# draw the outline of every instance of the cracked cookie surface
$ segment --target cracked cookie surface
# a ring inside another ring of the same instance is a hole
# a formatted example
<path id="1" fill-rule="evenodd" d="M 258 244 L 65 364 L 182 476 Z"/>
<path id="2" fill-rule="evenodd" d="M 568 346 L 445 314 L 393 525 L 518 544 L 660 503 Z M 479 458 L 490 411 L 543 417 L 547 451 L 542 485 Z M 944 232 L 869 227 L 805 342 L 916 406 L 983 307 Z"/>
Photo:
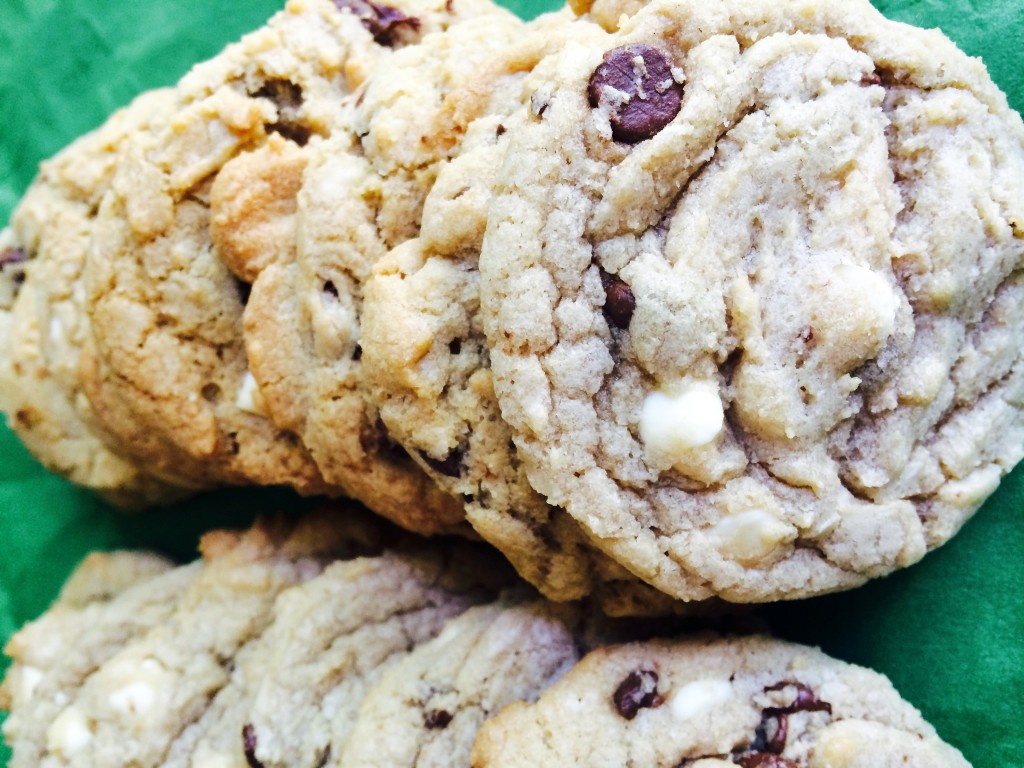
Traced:
<path id="1" fill-rule="evenodd" d="M 493 6 L 468 0 L 449 5 L 411 0 L 399 9 L 378 4 L 293 0 L 265 26 L 186 74 L 174 91 L 177 102 L 169 119 L 132 139 L 102 207 L 92 243 L 87 285 L 94 341 L 84 357 L 88 395 L 114 435 L 140 458 L 161 469 L 211 485 L 249 483 L 290 485 L 303 493 L 345 492 L 325 480 L 297 434 L 272 422 L 250 369 L 243 340 L 243 315 L 254 278 L 293 249 L 291 222 L 307 151 L 347 127 L 348 97 L 361 86 L 382 56 L 465 13 Z"/>
<path id="2" fill-rule="evenodd" d="M 472 767 L 553 765 L 724 768 L 737 765 L 752 768 L 968 767 L 968 763 L 955 748 L 943 742 L 915 708 L 903 700 L 884 675 L 830 658 L 816 649 L 763 637 L 660 640 L 593 650 L 560 681 L 547 690 L 535 705 L 514 704 L 483 726 L 472 751 Z"/>
<path id="3" fill-rule="evenodd" d="M 424 533 L 467 528 L 461 502 L 440 490 L 391 436 L 368 399 L 362 364 L 361 327 L 364 285 L 375 262 L 393 247 L 418 234 L 423 201 L 441 168 L 457 153 L 468 123 L 504 100 L 507 89 L 491 88 L 500 82 L 506 62 L 493 52 L 510 47 L 521 32 L 522 22 L 499 10 L 463 20 L 390 54 L 386 73 L 368 83 L 353 108 L 350 133 L 339 132 L 312 152 L 296 199 L 294 259 L 273 265 L 256 279 L 246 316 L 246 341 L 254 375 L 274 420 L 299 434 L 326 478 L 376 511 Z"/>
<path id="4" fill-rule="evenodd" d="M 405 241 L 380 258 L 366 284 L 361 319 L 361 360 L 370 397 L 389 433 L 443 489 L 464 501 L 466 517 L 479 535 L 505 553 L 520 574 L 553 600 L 571 600 L 593 594 L 610 614 L 672 612 L 671 602 L 591 546 L 575 521 L 562 510 L 550 506 L 531 488 L 493 394 L 487 348 L 479 313 L 479 275 L 477 264 L 492 189 L 509 141 L 522 120 L 522 93 L 530 93 L 528 74 L 541 59 L 570 40 L 580 43 L 600 33 L 591 23 L 554 13 L 530 23 L 512 45 L 493 53 L 493 61 L 508 69 L 495 86 L 507 91 L 494 110 L 470 123 L 458 154 L 442 168 L 424 203 L 419 237 Z"/>
<path id="5" fill-rule="evenodd" d="M 166 89 L 145 94 L 41 165 L 39 172 L 12 215 L 9 228 L 0 235 L 0 361 L 0 405 L 8 417 L 8 423 L 30 451 L 48 468 L 77 484 L 94 489 L 118 505 L 137 506 L 172 500 L 193 483 L 185 481 L 165 483 L 139 464 L 104 431 L 79 383 L 79 355 L 91 332 L 86 311 L 83 278 L 90 238 L 99 204 L 116 171 L 121 148 L 133 133 L 145 130 L 151 122 L 162 120 L 174 100 Z"/>
<path id="6" fill-rule="evenodd" d="M 566 48 L 531 95 L 532 121 L 513 138 L 491 210 L 481 258 L 482 301 L 496 391 L 535 488 L 574 517 L 612 558 L 666 593 L 688 601 L 714 595 L 741 602 L 802 597 L 851 586 L 914 562 L 953 535 L 1022 456 L 1021 267 L 1024 250 L 1024 129 L 978 61 L 967 58 L 941 35 L 886 21 L 866 3 L 655 2 L 620 20 L 598 48 Z"/>

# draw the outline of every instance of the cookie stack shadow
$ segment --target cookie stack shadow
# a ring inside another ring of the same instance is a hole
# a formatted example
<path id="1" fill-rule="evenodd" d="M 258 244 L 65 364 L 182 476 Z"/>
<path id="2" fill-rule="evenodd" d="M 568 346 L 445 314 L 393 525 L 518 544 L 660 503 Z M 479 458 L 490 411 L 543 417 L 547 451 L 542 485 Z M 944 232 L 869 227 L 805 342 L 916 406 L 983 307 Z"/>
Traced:
<path id="1" fill-rule="evenodd" d="M 209 533 L 200 562 L 177 568 L 143 553 L 93 557 L 80 568 L 50 612 L 15 636 L 7 651 L 15 662 L 1 690 L 15 765 L 666 765 L 821 766 L 966 764 L 880 676 L 763 636 L 632 637 L 616 617 L 666 617 L 655 635 L 677 632 L 691 617 L 729 615 L 731 605 L 803 598 L 849 588 L 912 564 L 954 535 L 1021 458 L 1023 441 L 1024 125 L 982 67 L 941 35 L 888 22 L 865 1 L 595 0 L 524 22 L 485 0 L 403 0 L 391 6 L 355 0 L 292 0 L 263 27 L 195 68 L 173 87 L 145 94 L 44 164 L 0 238 L 0 404 L 14 430 L 45 466 L 123 507 L 146 508 L 224 486 L 289 486 L 304 495 L 352 499 L 391 523 L 371 519 L 346 501 L 298 522 L 264 521 L 246 533 Z"/>

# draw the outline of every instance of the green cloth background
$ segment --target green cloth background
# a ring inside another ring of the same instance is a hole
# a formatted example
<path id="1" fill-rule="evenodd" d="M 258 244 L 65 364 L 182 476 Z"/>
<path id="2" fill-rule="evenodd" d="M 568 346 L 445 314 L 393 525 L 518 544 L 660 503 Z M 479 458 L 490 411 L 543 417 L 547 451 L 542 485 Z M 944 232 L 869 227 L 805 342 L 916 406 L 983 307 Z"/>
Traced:
<path id="1" fill-rule="evenodd" d="M 978 768 L 1024 765 L 1024 536 L 1019 514 L 1024 498 L 1024 470 L 1012 474 L 988 503 L 955 539 L 914 567 L 849 593 L 765 608 L 762 613 L 777 634 L 816 644 L 835 656 L 878 669 Z M 258 26 L 281 5 L 279 0 L 144 0 L 0 0 L 0 221 L 5 221 L 41 161 L 93 126 L 141 90 L 174 82 L 194 62 L 214 55 L 225 43 Z M 168 509 L 131 517 L 118 514 L 90 495 L 45 472 L 7 431 L 0 426 L 0 641 L 44 610 L 73 566 L 91 549 L 153 547 L 183 560 L 194 557 L 198 533 L 213 526 L 246 524 L 255 512 L 297 508 L 307 504 L 284 492 L 260 490 L 217 493 Z M 1017 110 L 1024 110 L 1024 2 L 1020 0 L 876 0 L 880 9 L 894 19 L 942 28 L 969 53 L 983 58 Z M 555 0 L 507 0 L 506 5 L 526 17 L 555 7 Z M 6 765 L 8 753 L 0 746 L 0 766 Z"/>

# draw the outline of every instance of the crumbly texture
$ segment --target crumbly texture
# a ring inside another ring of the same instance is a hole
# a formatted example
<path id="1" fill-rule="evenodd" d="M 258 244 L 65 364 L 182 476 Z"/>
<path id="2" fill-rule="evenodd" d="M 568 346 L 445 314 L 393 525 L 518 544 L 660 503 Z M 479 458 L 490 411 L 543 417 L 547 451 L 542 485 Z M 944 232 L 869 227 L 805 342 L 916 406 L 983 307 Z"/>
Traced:
<path id="1" fill-rule="evenodd" d="M 534 704 L 515 703 L 482 727 L 472 752 L 472 768 L 491 766 L 625 766 L 720 768 L 738 765 L 745 768 L 964 767 L 969 765 L 957 750 L 941 741 L 915 708 L 903 700 L 883 675 L 827 657 L 818 650 L 763 637 L 688 639 L 606 647 L 591 652 Z"/>
<path id="2" fill-rule="evenodd" d="M 75 699 L 87 680 L 106 662 L 126 646 L 168 620 L 181 596 L 196 580 L 200 567 L 194 565 L 145 578 L 141 572 L 136 582 L 130 586 L 123 580 L 97 576 L 96 571 L 106 568 L 106 561 L 92 556 L 73 574 L 71 593 L 79 593 L 85 582 L 95 597 L 83 601 L 77 596 L 69 602 L 62 599 L 40 618 L 19 630 L 3 650 L 12 661 L 0 689 L 0 706 L 10 713 L 3 725 L 4 738 L 12 750 L 11 768 L 42 765 L 48 754 L 49 728 Z"/>
<path id="3" fill-rule="evenodd" d="M 9 425 L 29 449 L 49 469 L 126 507 L 172 500 L 192 482 L 164 483 L 136 462 L 101 427 L 78 381 L 79 353 L 90 333 L 82 282 L 89 241 L 100 200 L 110 185 L 122 145 L 131 134 L 142 130 L 165 113 L 172 100 L 167 90 L 147 93 L 46 162 L 12 215 L 9 229 L 0 234 L 0 403 Z"/>
<path id="4" fill-rule="evenodd" d="M 4 681 L 5 704 L 11 711 L 3 731 L 13 751 L 11 766 L 160 765 L 174 739 L 210 706 L 210 700 L 229 680 L 231 658 L 268 627 L 277 595 L 290 586 L 313 579 L 329 563 L 380 549 L 393 535 L 379 525 L 352 512 L 346 525 L 338 526 L 336 509 L 297 521 L 268 520 L 241 534 L 218 530 L 202 540 L 203 561 L 143 578 L 154 569 L 139 556 L 127 562 L 88 561 L 67 587 L 76 604 L 85 592 L 95 596 L 82 607 L 70 607 L 65 596 L 44 616 L 17 634 L 5 650 L 15 662 Z M 143 577 L 135 586 L 126 587 L 129 573 Z"/>
<path id="5" fill-rule="evenodd" d="M 311 153 L 296 202 L 296 260 L 276 263 L 256 280 L 246 315 L 246 338 L 253 374 L 273 419 L 300 434 L 326 478 L 376 511 L 417 530 L 429 533 L 466 526 L 461 504 L 438 489 L 403 449 L 392 440 L 374 408 L 367 402 L 361 358 L 361 319 L 364 284 L 375 262 L 390 249 L 417 234 L 423 201 L 442 165 L 457 152 L 465 127 L 497 97 L 486 87 L 501 76 L 491 49 L 507 47 L 517 38 L 522 24 L 508 13 L 496 9 L 466 19 L 389 54 L 387 72 L 369 81 L 353 111 L 351 134 L 338 134 Z"/>
<path id="6" fill-rule="evenodd" d="M 388 668 L 442 631 L 447 620 L 475 604 L 493 600 L 514 581 L 490 551 L 460 540 L 424 544 L 370 516 L 332 506 L 297 519 L 270 518 L 243 532 L 217 531 L 203 536 L 201 561 L 177 568 L 146 552 L 90 556 L 69 581 L 59 599 L 43 617 L 21 630 L 4 650 L 14 661 L 0 690 L 0 706 L 10 711 L 3 733 L 14 754 L 10 765 L 323 765 L 327 755 L 340 755 L 365 694 Z M 533 634 L 519 635 L 524 654 L 548 658 L 529 641 Z M 555 633 L 556 615 L 564 615 L 568 634 L 574 611 L 543 613 Z"/>
<path id="7" fill-rule="evenodd" d="M 438 550 L 427 548 L 416 554 L 385 553 L 380 556 L 330 564 L 318 577 L 282 593 L 276 601 L 268 629 L 237 652 L 229 682 L 217 694 L 203 716 L 190 725 L 171 746 L 166 766 L 242 764 L 249 758 L 264 766 L 324 765 L 343 751 L 361 701 L 385 670 L 440 632 L 447 619 L 490 596 L 459 563 Z"/>
<path id="8" fill-rule="evenodd" d="M 576 518 L 596 544 L 641 578 L 683 601 L 717 595 L 740 602 L 802 597 L 853 586 L 914 562 L 953 535 L 1022 456 L 1021 267 L 1024 243 L 1024 127 L 978 61 L 965 57 L 944 36 L 887 21 L 865 2 L 682 2 L 655 2 L 619 20 L 600 46 L 572 47 L 543 64 L 530 104 L 530 121 L 512 140 L 490 215 L 480 262 L 482 305 L 497 395 L 535 489 Z"/>
<path id="9" fill-rule="evenodd" d="M 88 309 L 94 333 L 82 367 L 86 390 L 109 430 L 147 464 L 213 485 L 250 483 L 290 485 L 303 493 L 346 492 L 325 480 L 297 434 L 270 420 L 250 369 L 243 340 L 243 313 L 251 282 L 267 266 L 290 255 L 295 199 L 308 151 L 348 125 L 349 95 L 365 81 L 381 57 L 466 13 L 492 6 L 467 0 L 449 5 L 413 0 L 399 8 L 365 3 L 293 0 L 265 26 L 189 72 L 176 86 L 174 112 L 166 121 L 132 137 L 101 209 L 93 237 L 87 280 Z"/>
<path id="10" fill-rule="evenodd" d="M 553 46 L 596 35 L 592 24 L 556 13 L 532 21 L 512 45 L 493 54 L 496 62 L 504 62 L 508 72 L 495 85 L 510 94 L 497 101 L 495 110 L 475 120 L 467 129 L 458 155 L 442 168 L 424 203 L 420 236 L 404 242 L 379 259 L 365 287 L 360 326 L 361 360 L 370 397 L 391 437 L 420 464 L 438 486 L 464 501 L 466 517 L 477 533 L 507 556 L 520 574 L 553 600 L 571 600 L 594 594 L 610 614 L 663 613 L 672 611 L 671 601 L 588 544 L 577 523 L 562 510 L 550 506 L 531 487 L 493 393 L 487 347 L 479 313 L 479 275 L 477 265 L 489 201 L 508 142 L 523 118 L 517 112 L 522 93 L 529 92 L 528 73 Z"/>
<path id="11" fill-rule="evenodd" d="M 263 27 L 189 72 L 175 88 L 176 108 L 168 120 L 132 137 L 102 208 L 94 232 L 87 275 L 88 305 L 94 336 L 88 359 L 86 390 L 111 431 L 145 461 L 214 483 L 288 484 L 305 493 L 327 490 L 318 471 L 297 437 L 279 429 L 249 401 L 241 319 L 247 286 L 228 269 L 240 260 L 232 250 L 243 247 L 223 234 L 230 213 L 219 212 L 216 242 L 211 233 L 211 201 L 218 173 L 225 165 L 249 152 L 278 150 L 283 154 L 317 140 L 343 119 L 343 100 L 349 89 L 344 70 L 349 59 L 368 58 L 376 44 L 355 15 L 324 0 L 294 0 Z M 216 243 L 228 246 L 229 258 L 221 259 Z"/>
<path id="12" fill-rule="evenodd" d="M 469 765 L 471 746 L 483 722 L 514 701 L 532 702 L 578 660 L 577 637 L 578 613 L 572 608 L 543 603 L 519 604 L 504 601 L 471 609 L 448 621 L 439 637 L 421 645 L 385 672 L 365 697 L 338 764 L 376 768 L 400 766 L 436 768 Z"/>

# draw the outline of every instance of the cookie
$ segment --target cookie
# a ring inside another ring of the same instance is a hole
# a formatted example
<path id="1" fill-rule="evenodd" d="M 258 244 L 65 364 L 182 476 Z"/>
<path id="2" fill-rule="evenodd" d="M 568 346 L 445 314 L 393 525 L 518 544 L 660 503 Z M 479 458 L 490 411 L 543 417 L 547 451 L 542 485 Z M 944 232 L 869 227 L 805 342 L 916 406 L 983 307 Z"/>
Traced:
<path id="1" fill-rule="evenodd" d="M 3 651 L 12 661 L 0 688 L 0 707 L 10 712 L 1 729 L 12 752 L 10 767 L 39 766 L 47 755 L 50 725 L 59 718 L 91 675 L 126 645 L 168 620 L 181 596 L 195 582 L 200 568 L 195 565 L 159 573 L 138 555 L 128 555 L 132 563 L 93 554 L 74 572 L 62 596 L 48 612 L 13 635 Z"/>
<path id="2" fill-rule="evenodd" d="M 532 702 L 578 660 L 578 611 L 545 603 L 518 604 L 505 601 L 473 608 L 447 622 L 439 637 L 420 645 L 384 673 L 363 700 L 350 735 L 337 764 L 372 767 L 469 765 L 471 746 L 483 722 L 514 701 Z"/>
<path id="3" fill-rule="evenodd" d="M 461 503 L 438 490 L 402 448 L 393 441 L 366 396 L 362 370 L 361 321 L 363 286 L 374 263 L 392 247 L 418 234 L 422 204 L 441 167 L 457 152 L 467 124 L 505 98 L 506 90 L 490 88 L 501 80 L 506 64 L 492 52 L 512 45 L 521 33 L 522 23 L 503 12 L 477 15 L 389 54 L 387 71 L 369 81 L 353 110 L 351 133 L 339 132 L 310 152 L 295 208 L 296 246 L 295 261 L 280 261 L 264 270 L 254 284 L 246 314 L 246 345 L 253 375 L 273 420 L 302 437 L 326 479 L 374 510 L 415 530 L 431 533 L 465 526 Z"/>
<path id="4" fill-rule="evenodd" d="M 796 598 L 846 588 L 911 564 L 952 536 L 1022 456 L 1020 266 L 1024 248 L 1024 127 L 979 63 L 963 55 L 944 36 L 887 21 L 866 3 L 655 2 L 628 16 L 597 47 L 568 47 L 537 69 L 528 124 L 513 137 L 490 210 L 480 263 L 483 312 L 496 393 L 534 487 L 554 505 L 564 508 L 612 558 L 664 592 L 685 601 L 716 595 L 738 602 Z"/>
<path id="5" fill-rule="evenodd" d="M 273 619 L 266 631 L 238 652 L 229 683 L 219 691 L 206 712 L 177 739 L 170 749 L 167 766 L 256 762 L 264 766 L 323 765 L 340 754 L 349 737 L 360 703 L 382 674 L 419 645 L 438 635 L 448 618 L 459 615 L 470 606 L 492 596 L 475 578 L 472 570 L 450 552 L 422 547 L 420 552 L 391 553 L 332 564 L 317 578 L 281 594 L 274 607 Z"/>
<path id="6" fill-rule="evenodd" d="M 14 637 L 6 652 L 15 660 L 4 684 L 11 712 L 3 731 L 14 752 L 11 765 L 158 764 L 179 732 L 206 709 L 209 698 L 228 682 L 229 662 L 238 650 L 266 630 L 276 596 L 290 586 L 307 581 L 337 559 L 378 551 L 392 536 L 390 531 L 352 511 L 343 527 L 338 525 L 336 509 L 295 522 L 269 519 L 243 534 L 221 531 L 208 534 L 202 541 L 203 560 L 150 578 L 122 591 L 87 590 L 105 596 L 75 610 L 60 604 Z M 104 580 L 123 588 L 124 577 Z M 145 567 L 132 567 L 140 575 L 147 573 Z M 73 595 L 83 591 L 72 583 Z"/>
<path id="7" fill-rule="evenodd" d="M 856 766 L 960 766 L 970 765 L 955 748 L 943 742 L 913 706 L 903 700 L 883 675 L 830 658 L 818 650 L 765 637 L 666 640 L 607 647 L 593 651 L 533 704 L 515 703 L 483 726 L 472 751 L 472 767 L 549 765 L 620 766 L 624 765 L 769 768 L 852 768 Z"/>
<path id="8" fill-rule="evenodd" d="M 0 235 L 0 384 L 0 407 L 8 417 L 8 423 L 32 454 L 48 468 L 79 485 L 91 488 L 121 506 L 138 506 L 172 500 L 194 484 L 188 481 L 165 483 L 133 459 L 101 427 L 78 381 L 79 353 L 90 333 L 84 302 L 82 275 L 97 208 L 114 174 L 120 149 L 128 137 L 162 115 L 171 99 L 165 90 L 147 93 L 46 162 L 13 213 L 8 230 Z"/>
<path id="9" fill-rule="evenodd" d="M 589 545 L 577 524 L 564 511 L 551 507 L 531 488 L 501 415 L 491 386 L 487 348 L 479 315 L 479 275 L 476 267 L 492 188 L 509 139 L 517 129 L 516 100 L 502 110 L 479 118 L 468 127 L 458 155 L 442 168 L 424 204 L 420 235 L 397 246 L 377 262 L 365 288 L 360 327 L 361 360 L 371 400 L 390 435 L 416 460 L 439 486 L 465 502 L 466 517 L 477 533 L 504 553 L 522 576 L 553 600 L 571 600 L 594 594 L 610 614 L 671 612 L 671 602 Z M 554 41 L 581 40 L 594 32 L 590 25 L 554 14 L 529 24 L 516 44 L 494 55 L 522 63 L 508 67 L 518 90 L 524 90 L 526 77 Z"/>
<path id="10" fill-rule="evenodd" d="M 134 136 L 102 206 L 93 237 L 87 284 L 94 343 L 84 366 L 87 392 L 108 427 L 141 461 L 213 484 L 286 484 L 304 493 L 340 492 L 325 481 L 297 435 L 276 427 L 260 406 L 258 389 L 249 373 L 242 336 L 244 307 L 250 280 L 286 246 L 278 240 L 267 245 L 263 235 L 285 236 L 273 223 L 287 218 L 288 186 L 302 171 L 301 151 L 321 142 L 346 121 L 347 97 L 368 74 L 379 55 L 459 16 L 455 8 L 474 8 L 471 0 L 456 5 L 410 2 L 405 10 L 365 3 L 294 0 L 263 27 L 191 71 L 176 87 L 177 106 L 166 123 Z M 254 187 L 248 198 L 236 201 L 237 184 L 254 172 L 264 171 L 264 194 Z M 267 225 L 249 229 L 254 219 Z M 223 181 L 218 174 L 233 165 Z"/>

